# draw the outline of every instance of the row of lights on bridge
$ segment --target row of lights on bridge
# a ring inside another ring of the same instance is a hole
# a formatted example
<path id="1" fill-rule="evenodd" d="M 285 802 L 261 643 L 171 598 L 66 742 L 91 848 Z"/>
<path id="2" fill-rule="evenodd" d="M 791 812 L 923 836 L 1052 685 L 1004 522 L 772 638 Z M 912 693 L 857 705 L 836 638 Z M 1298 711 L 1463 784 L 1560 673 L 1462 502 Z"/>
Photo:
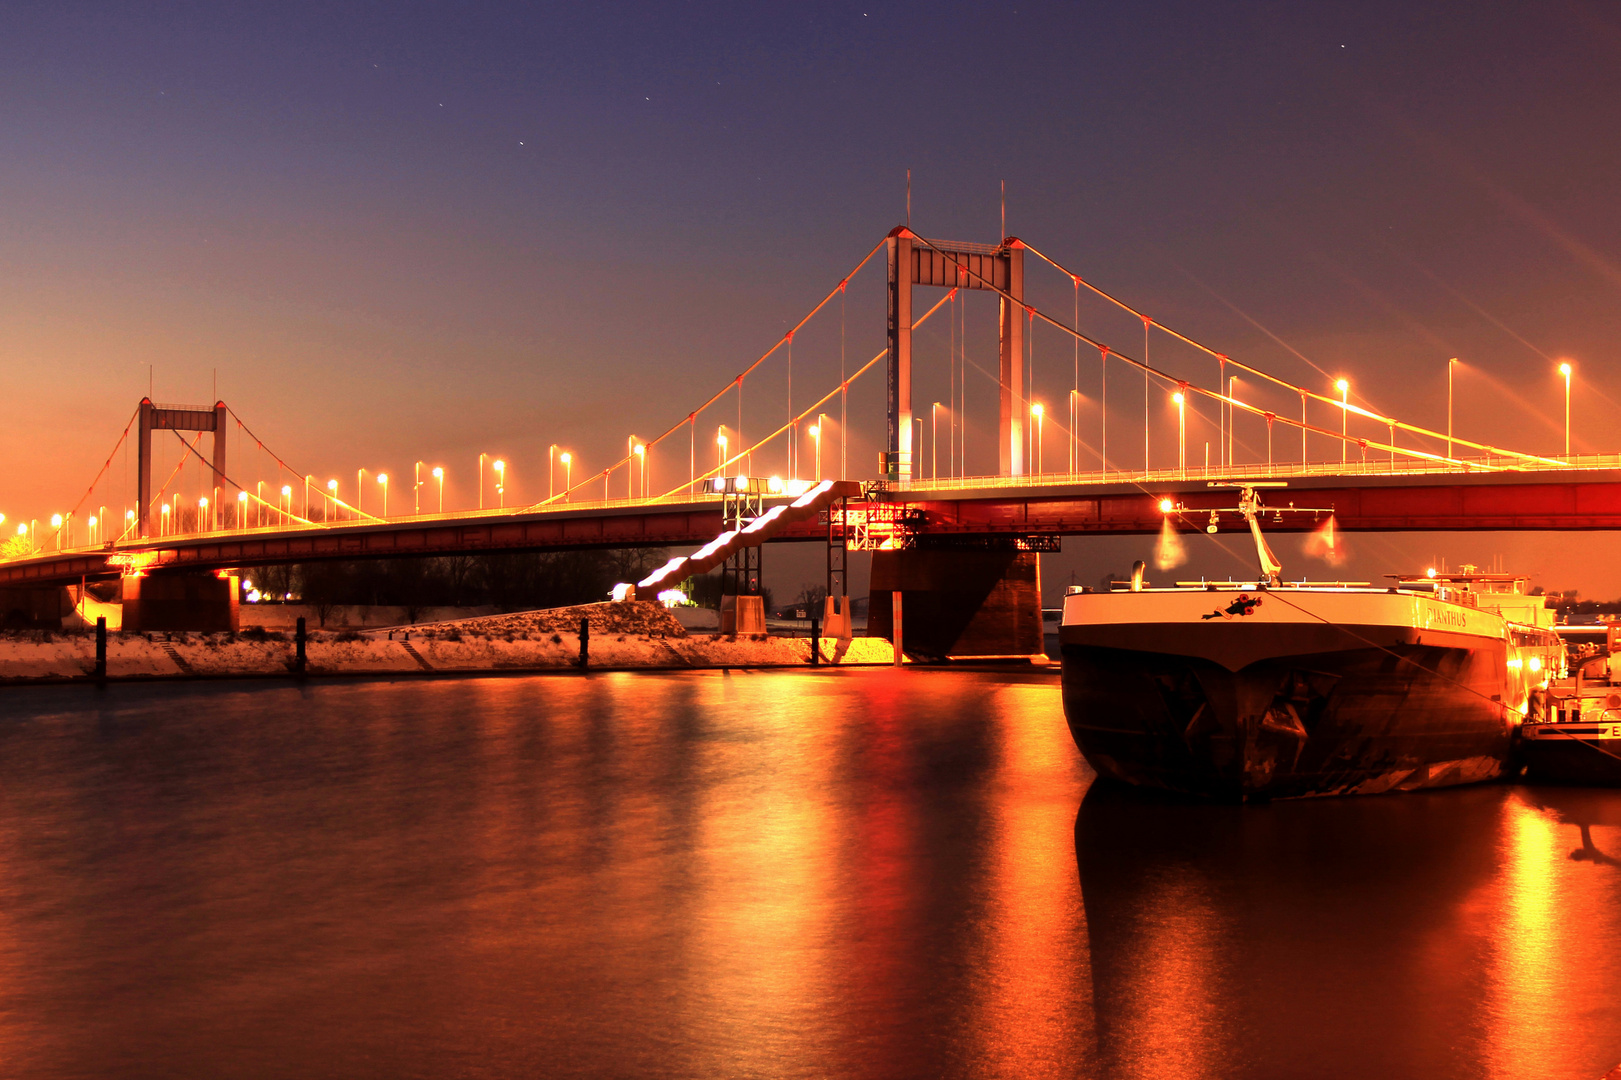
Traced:
<path id="1" fill-rule="evenodd" d="M 557 497 L 555 486 L 557 465 L 564 466 L 563 498 L 568 499 L 572 491 L 572 454 L 553 443 L 548 450 L 548 502 Z M 1038 401 L 1029 406 L 1033 429 L 1028 449 L 1036 472 L 1041 473 L 1042 436 L 1045 408 Z M 351 508 L 339 498 L 339 482 L 332 478 L 326 484 L 330 515 L 341 506 L 363 516 L 364 467 L 357 471 L 357 502 Z M 1564 382 L 1564 448 L 1567 459 L 1570 451 L 1570 405 L 1573 365 L 1563 360 L 1557 369 Z M 1186 468 L 1186 394 L 1180 388 L 1170 395 L 1179 417 L 1179 468 Z M 159 535 L 165 535 L 179 527 L 179 495 L 160 505 Z M 648 495 L 646 459 L 648 446 L 631 435 L 627 441 L 629 459 L 641 464 L 642 498 Z M 1342 461 L 1348 441 L 1349 381 L 1341 377 L 1334 383 L 1342 405 Z M 821 481 L 821 438 L 826 419 L 825 413 L 807 431 L 815 442 L 815 479 Z M 507 464 L 502 458 L 492 461 L 498 507 L 504 507 Z M 32 551 L 37 550 L 38 519 L 16 525 L 16 534 Z M 730 441 L 725 425 L 720 425 L 716 437 L 718 470 L 727 467 Z M 292 486 L 283 484 L 275 513 L 285 521 L 293 516 Z M 71 529 L 71 515 L 53 514 L 50 521 L 58 551 L 64 546 L 64 527 Z M 105 526 L 106 507 L 88 519 L 89 543 L 102 542 L 97 531 Z M 438 513 L 444 513 L 444 467 L 435 465 L 429 473 L 438 486 Z M 389 475 L 381 472 L 374 477 L 381 491 L 383 517 L 387 516 Z M 237 494 L 239 528 L 247 519 L 249 494 L 244 490 Z M 1457 358 L 1448 361 L 1448 435 L 1452 427 L 1452 374 Z M 489 455 L 479 454 L 479 509 L 484 509 L 484 464 Z M 416 462 L 414 496 L 420 494 L 422 461 Z M 199 519 L 210 510 L 210 500 L 205 496 L 198 500 Z M 135 511 L 125 511 L 125 535 L 134 528 Z M 781 477 L 771 477 L 769 490 L 785 490 Z M 306 475 L 305 520 L 309 511 L 309 487 L 314 478 Z M 256 508 L 263 512 L 263 482 L 259 482 Z M 1230 377 L 1226 395 L 1231 397 L 1239 377 Z M 209 532 L 220 525 L 210 514 Z M 4 526 L 7 516 L 0 512 L 0 526 Z M 627 476 L 627 495 L 634 480 Z M 413 508 L 420 515 L 420 501 Z"/>

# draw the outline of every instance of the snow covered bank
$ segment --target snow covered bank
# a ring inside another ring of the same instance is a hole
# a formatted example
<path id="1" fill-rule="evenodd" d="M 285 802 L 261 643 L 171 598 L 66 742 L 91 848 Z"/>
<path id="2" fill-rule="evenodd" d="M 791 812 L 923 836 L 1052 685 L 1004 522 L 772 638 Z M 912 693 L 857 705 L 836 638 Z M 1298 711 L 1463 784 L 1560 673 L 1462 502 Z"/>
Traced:
<path id="1" fill-rule="evenodd" d="M 656 604 L 634 603 L 594 605 L 471 619 L 393 632 L 311 631 L 306 649 L 310 675 L 379 674 L 567 669 L 578 666 L 580 618 L 590 621 L 589 668 L 636 669 L 802 666 L 810 662 L 809 638 L 691 634 Z M 249 630 L 235 635 L 194 633 L 109 635 L 108 676 L 113 679 L 153 678 L 287 676 L 294 672 L 296 647 L 292 634 Z M 94 632 L 17 631 L 0 634 L 0 683 L 91 679 L 95 670 Z M 857 638 L 847 642 L 823 638 L 819 643 L 824 664 L 892 664 L 892 645 L 884 639 Z"/>

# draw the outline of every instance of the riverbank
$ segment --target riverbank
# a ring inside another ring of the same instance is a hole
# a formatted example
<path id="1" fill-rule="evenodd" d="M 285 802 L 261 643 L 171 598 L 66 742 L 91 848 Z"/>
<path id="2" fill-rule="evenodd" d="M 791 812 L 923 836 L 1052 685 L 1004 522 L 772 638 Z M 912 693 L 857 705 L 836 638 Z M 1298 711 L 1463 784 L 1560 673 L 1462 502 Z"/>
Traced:
<path id="1" fill-rule="evenodd" d="M 808 666 L 812 657 L 809 637 L 691 633 L 659 606 L 645 602 L 596 604 L 552 610 L 479 617 L 385 632 L 309 631 L 304 675 L 317 676 L 562 671 L 580 668 L 582 619 L 589 623 L 586 650 L 589 670 L 652 670 Z M 239 633 L 145 633 L 108 635 L 107 677 L 111 681 L 292 676 L 297 674 L 297 646 L 294 633 L 253 628 Z M 94 631 L 15 631 L 0 633 L 0 685 L 94 681 L 96 645 Z M 832 665 L 893 664 L 893 648 L 886 639 L 818 639 L 821 663 Z"/>

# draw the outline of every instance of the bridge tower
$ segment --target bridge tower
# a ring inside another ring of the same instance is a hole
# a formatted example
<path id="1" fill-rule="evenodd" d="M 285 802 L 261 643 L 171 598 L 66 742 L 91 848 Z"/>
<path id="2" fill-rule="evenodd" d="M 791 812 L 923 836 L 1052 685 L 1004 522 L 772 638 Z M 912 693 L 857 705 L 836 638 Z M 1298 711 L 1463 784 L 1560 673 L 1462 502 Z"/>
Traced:
<path id="1" fill-rule="evenodd" d="M 156 405 L 148 398 L 142 398 L 138 412 L 138 468 L 137 517 L 138 535 L 143 538 L 150 535 L 149 525 L 152 499 L 152 434 L 154 430 L 203 431 L 212 432 L 212 459 L 213 487 L 225 487 L 227 407 L 223 401 L 217 401 L 213 408 L 176 405 Z"/>
<path id="2" fill-rule="evenodd" d="M 998 245 L 923 240 L 905 226 L 897 226 L 888 236 L 888 338 L 889 354 L 887 451 L 884 471 L 886 479 L 903 483 L 913 478 L 911 377 L 912 285 L 995 291 L 1000 295 L 999 356 L 999 474 L 1007 476 L 1024 475 L 1025 374 L 1024 353 L 1024 244 L 1011 236 Z"/>

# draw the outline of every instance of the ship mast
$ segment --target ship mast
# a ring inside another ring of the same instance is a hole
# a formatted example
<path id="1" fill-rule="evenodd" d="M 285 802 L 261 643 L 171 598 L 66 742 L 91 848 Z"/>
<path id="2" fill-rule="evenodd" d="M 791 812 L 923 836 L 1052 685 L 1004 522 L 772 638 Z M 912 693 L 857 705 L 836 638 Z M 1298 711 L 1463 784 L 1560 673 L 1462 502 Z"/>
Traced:
<path id="1" fill-rule="evenodd" d="M 1260 526 L 1260 517 L 1264 515 L 1264 509 L 1255 485 L 1243 485 L 1238 506 L 1247 522 L 1256 546 L 1261 578 L 1270 585 L 1280 585 L 1282 566 L 1264 538 Z"/>

